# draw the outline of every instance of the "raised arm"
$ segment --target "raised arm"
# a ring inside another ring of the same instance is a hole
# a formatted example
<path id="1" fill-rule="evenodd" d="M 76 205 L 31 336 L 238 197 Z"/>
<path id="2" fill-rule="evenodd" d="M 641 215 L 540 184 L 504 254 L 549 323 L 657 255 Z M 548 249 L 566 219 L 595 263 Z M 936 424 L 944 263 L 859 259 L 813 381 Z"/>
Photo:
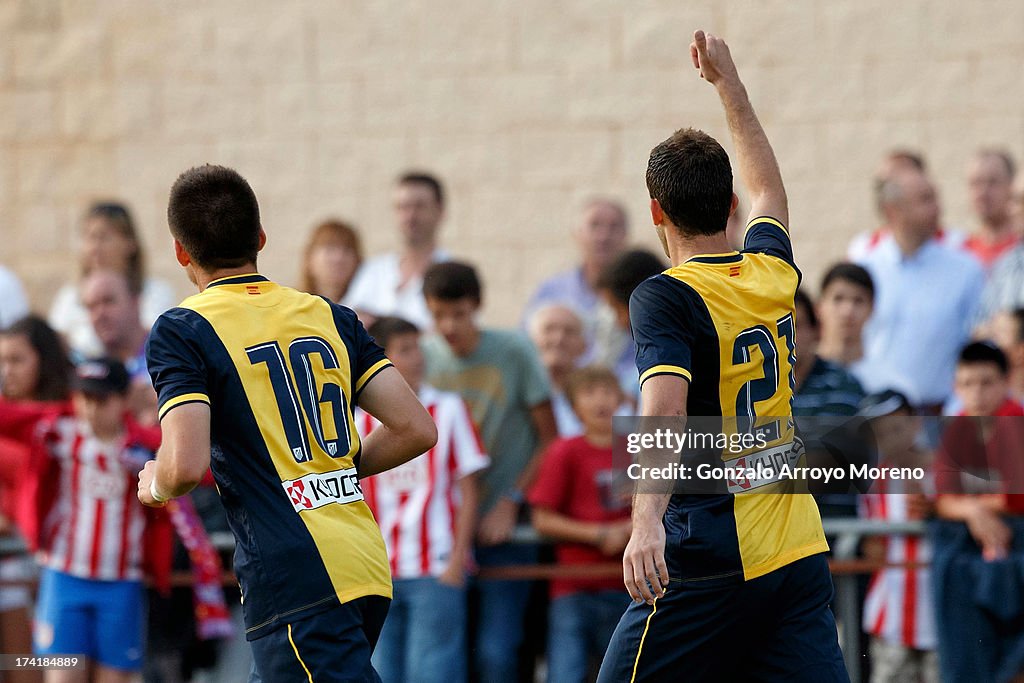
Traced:
<path id="1" fill-rule="evenodd" d="M 782 178 L 773 150 L 750 102 L 745 87 L 741 81 L 727 45 L 722 39 L 698 30 L 690 47 L 692 61 L 702 77 L 716 87 L 724 108 L 729 129 L 734 142 L 738 170 L 741 181 L 750 193 L 751 217 L 769 216 L 788 226 L 788 205 Z"/>

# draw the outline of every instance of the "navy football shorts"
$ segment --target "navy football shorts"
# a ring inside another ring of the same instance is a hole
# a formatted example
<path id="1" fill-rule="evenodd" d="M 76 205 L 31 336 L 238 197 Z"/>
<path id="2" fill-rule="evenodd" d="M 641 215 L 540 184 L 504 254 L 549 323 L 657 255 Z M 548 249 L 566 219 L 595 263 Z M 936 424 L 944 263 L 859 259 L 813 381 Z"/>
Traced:
<path id="1" fill-rule="evenodd" d="M 380 683 L 380 679 L 371 664 L 370 658 L 384 623 L 391 600 L 380 596 L 366 596 L 281 626 L 266 635 L 251 641 L 255 668 L 250 674 L 250 683 L 297 683 L 311 681 L 318 683 Z"/>
<path id="2" fill-rule="evenodd" d="M 829 602 L 833 595 L 833 586 L 825 554 L 817 554 L 797 561 L 748 582 L 739 575 L 685 581 L 671 580 L 664 596 L 656 600 L 654 606 L 632 602 L 618 624 L 602 664 L 598 683 L 620 683 L 674 681 L 778 681 L 820 683 L 849 683 Z"/>

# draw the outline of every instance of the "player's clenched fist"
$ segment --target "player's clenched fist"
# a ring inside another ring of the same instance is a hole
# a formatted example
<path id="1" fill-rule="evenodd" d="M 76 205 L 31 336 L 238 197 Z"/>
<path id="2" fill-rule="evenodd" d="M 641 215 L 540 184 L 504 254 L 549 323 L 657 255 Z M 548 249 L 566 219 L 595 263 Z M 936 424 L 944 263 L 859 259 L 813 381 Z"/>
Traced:
<path id="1" fill-rule="evenodd" d="M 154 489 L 153 482 L 156 464 L 156 460 L 149 460 L 139 474 L 138 493 L 137 493 L 139 501 L 144 505 L 152 507 L 164 507 L 166 504 L 166 500 L 159 500 L 154 497 L 153 493 Z"/>
<path id="2" fill-rule="evenodd" d="M 738 73 L 730 53 L 729 48 L 725 41 L 710 34 L 706 34 L 700 30 L 694 32 L 694 40 L 690 46 L 691 59 L 695 68 L 699 70 L 701 77 L 714 84 L 725 81 L 738 80 Z"/>

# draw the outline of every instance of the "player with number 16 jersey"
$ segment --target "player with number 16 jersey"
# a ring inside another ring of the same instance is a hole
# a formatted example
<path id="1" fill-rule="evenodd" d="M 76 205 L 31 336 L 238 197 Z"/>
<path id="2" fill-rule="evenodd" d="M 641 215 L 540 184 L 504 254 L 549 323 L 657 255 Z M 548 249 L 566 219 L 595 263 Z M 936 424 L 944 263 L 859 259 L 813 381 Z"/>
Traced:
<path id="1" fill-rule="evenodd" d="M 148 358 L 159 392 L 160 416 L 185 402 L 203 402 L 217 407 L 213 414 L 211 467 L 232 528 L 239 541 L 235 553 L 235 567 L 241 586 L 248 638 L 255 638 L 275 627 L 284 615 L 296 616 L 365 595 L 391 596 L 390 572 L 383 539 L 362 494 L 354 466 L 361 443 L 351 414 L 360 388 L 390 363 L 351 311 L 321 299 L 276 284 L 257 274 L 218 280 L 158 318 L 149 339 Z"/>
<path id="2" fill-rule="evenodd" d="M 234 567 L 241 587 L 247 637 L 252 643 L 256 678 L 269 683 L 298 681 L 380 681 L 369 661 L 390 603 L 392 587 L 384 541 L 364 498 L 359 479 L 397 466 L 435 445 L 436 431 L 431 418 L 351 310 L 323 299 L 278 285 L 256 272 L 256 255 L 266 242 L 255 195 L 245 180 L 230 168 L 206 166 L 185 171 L 173 186 L 167 213 L 177 259 L 200 291 L 157 319 L 147 345 L 147 362 L 158 394 L 163 443 L 158 455 L 140 474 L 138 497 L 144 504 L 158 506 L 192 488 L 211 467 L 236 543 Z M 357 403 L 383 423 L 379 432 L 361 441 L 352 416 Z"/>

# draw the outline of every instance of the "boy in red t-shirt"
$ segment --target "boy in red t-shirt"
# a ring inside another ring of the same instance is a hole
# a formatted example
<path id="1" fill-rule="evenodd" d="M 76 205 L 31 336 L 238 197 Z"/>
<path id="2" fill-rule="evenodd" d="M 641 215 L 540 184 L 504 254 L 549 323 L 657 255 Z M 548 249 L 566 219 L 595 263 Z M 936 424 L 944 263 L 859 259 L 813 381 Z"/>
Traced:
<path id="1" fill-rule="evenodd" d="M 612 418 L 624 397 L 615 375 L 607 368 L 589 367 L 577 371 L 570 377 L 567 387 L 568 398 L 583 425 L 584 435 L 555 441 L 544 454 L 536 481 L 529 494 L 533 524 L 540 533 L 556 541 L 556 558 L 560 565 L 590 565 L 606 563 L 620 557 L 629 539 L 631 527 L 628 497 L 617 496 L 614 485 Z M 624 592 L 619 572 L 606 577 L 558 579 L 550 581 L 551 601 L 549 616 L 548 679 L 560 683 L 586 680 L 591 659 L 599 660 L 621 615 L 629 603 L 629 595 Z"/>
<path id="2" fill-rule="evenodd" d="M 1019 627 L 1024 616 L 1024 595 L 1020 590 L 1019 568 L 1024 562 L 1024 422 L 1024 409 L 1010 398 L 1006 355 L 990 342 L 973 342 L 962 349 L 956 371 L 955 390 L 964 410 L 945 427 L 936 459 L 937 523 L 933 528 L 932 572 L 941 681 L 952 682 L 986 680 L 1018 680 L 1022 672 L 1019 653 L 1024 651 L 1024 631 Z"/>

